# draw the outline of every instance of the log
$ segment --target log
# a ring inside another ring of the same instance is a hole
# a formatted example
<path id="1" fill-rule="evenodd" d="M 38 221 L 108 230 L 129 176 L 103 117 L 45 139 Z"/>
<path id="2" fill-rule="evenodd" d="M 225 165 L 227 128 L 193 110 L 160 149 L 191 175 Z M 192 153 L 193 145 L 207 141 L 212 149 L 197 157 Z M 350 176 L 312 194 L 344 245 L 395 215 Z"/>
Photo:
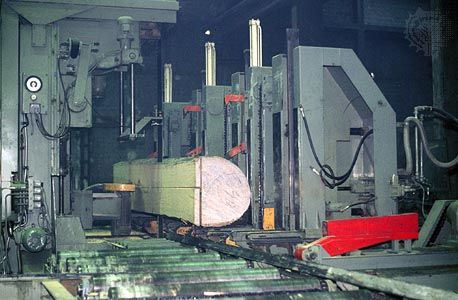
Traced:
<path id="1" fill-rule="evenodd" d="M 136 190 L 132 198 L 132 209 L 137 211 L 158 214 L 185 220 L 199 226 L 210 227 L 218 227 L 228 225 L 239 219 L 249 207 L 250 201 L 250 189 L 246 177 L 238 167 L 226 159 L 219 157 L 199 157 L 197 158 L 171 158 L 159 163 L 152 159 L 144 159 L 118 163 L 113 166 L 113 178 L 115 183 L 132 183 L 136 185 Z"/>

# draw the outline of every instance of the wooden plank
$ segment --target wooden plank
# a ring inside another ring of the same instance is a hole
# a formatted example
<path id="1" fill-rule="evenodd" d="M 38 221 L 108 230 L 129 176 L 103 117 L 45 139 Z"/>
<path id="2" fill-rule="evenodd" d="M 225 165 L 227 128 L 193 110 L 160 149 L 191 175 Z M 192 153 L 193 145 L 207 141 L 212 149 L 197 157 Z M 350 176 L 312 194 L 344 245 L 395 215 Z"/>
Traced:
<path id="1" fill-rule="evenodd" d="M 42 282 L 42 284 L 49 293 L 51 297 L 55 300 L 72 300 L 77 298 L 71 294 L 58 280 L 46 280 Z"/>

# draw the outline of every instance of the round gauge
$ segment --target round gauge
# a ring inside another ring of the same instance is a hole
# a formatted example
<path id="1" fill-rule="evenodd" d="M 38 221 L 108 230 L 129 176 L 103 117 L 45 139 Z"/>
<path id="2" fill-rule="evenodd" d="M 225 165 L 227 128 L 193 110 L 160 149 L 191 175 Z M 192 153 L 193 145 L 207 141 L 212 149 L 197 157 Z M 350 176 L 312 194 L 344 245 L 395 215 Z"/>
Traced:
<path id="1" fill-rule="evenodd" d="M 28 77 L 25 84 L 26 84 L 26 89 L 30 92 L 34 93 L 39 91 L 42 87 L 42 82 L 40 78 L 36 76 L 32 76 Z"/>

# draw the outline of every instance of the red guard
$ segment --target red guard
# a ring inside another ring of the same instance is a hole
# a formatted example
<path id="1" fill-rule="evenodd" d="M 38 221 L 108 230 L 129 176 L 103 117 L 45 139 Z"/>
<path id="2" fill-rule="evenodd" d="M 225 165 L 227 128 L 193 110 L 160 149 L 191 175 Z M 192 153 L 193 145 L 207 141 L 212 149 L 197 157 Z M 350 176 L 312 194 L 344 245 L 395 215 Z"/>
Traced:
<path id="1" fill-rule="evenodd" d="M 303 259 L 302 255 L 305 249 L 311 246 L 319 245 L 331 256 L 335 256 L 354 251 L 371 246 L 390 241 L 401 240 L 411 240 L 418 239 L 418 214 L 414 213 L 407 213 L 398 215 L 375 217 L 370 217 L 340 220 L 331 220 L 323 222 L 323 233 L 324 237 L 306 245 L 297 245 L 294 255 L 297 259 Z"/>

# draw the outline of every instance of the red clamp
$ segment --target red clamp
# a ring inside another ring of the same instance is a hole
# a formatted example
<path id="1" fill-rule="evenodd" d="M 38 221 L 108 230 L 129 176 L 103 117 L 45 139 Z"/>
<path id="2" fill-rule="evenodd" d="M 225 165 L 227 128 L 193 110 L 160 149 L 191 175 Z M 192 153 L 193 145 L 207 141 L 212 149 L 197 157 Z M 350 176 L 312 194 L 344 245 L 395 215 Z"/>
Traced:
<path id="1" fill-rule="evenodd" d="M 320 246 L 329 256 L 336 256 L 379 244 L 390 241 L 403 240 L 411 240 L 418 239 L 418 213 L 407 213 L 398 215 L 337 220 L 323 221 L 323 237 L 311 243 L 297 246 L 294 253 L 295 258 L 302 260 L 307 257 L 307 250 L 314 246 Z"/>
<path id="2" fill-rule="evenodd" d="M 197 147 L 193 149 L 186 154 L 189 157 L 194 157 L 198 156 L 202 153 L 203 149 L 203 147 Z"/>
<path id="3" fill-rule="evenodd" d="M 184 111 L 183 117 L 185 117 L 188 113 L 193 112 L 201 112 L 202 110 L 201 106 L 197 105 L 187 105 L 183 107 L 183 113 Z"/>
<path id="4" fill-rule="evenodd" d="M 229 150 L 226 156 L 227 160 L 228 159 L 232 158 L 241 153 L 244 153 L 246 150 L 246 145 L 243 143 L 237 146 L 236 146 Z"/>
<path id="5" fill-rule="evenodd" d="M 239 103 L 244 102 L 245 96 L 240 94 L 227 94 L 224 99 L 226 107 L 229 103 L 233 102 L 234 103 Z"/>

